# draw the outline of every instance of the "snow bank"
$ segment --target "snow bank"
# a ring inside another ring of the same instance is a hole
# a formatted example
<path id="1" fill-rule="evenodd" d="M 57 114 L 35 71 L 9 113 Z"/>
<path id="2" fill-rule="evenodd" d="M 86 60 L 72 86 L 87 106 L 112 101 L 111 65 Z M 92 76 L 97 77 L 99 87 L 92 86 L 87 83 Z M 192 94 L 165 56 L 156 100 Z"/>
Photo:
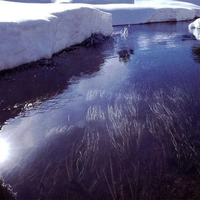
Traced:
<path id="1" fill-rule="evenodd" d="M 200 6 L 200 1 L 198 0 L 181 0 L 179 1 L 187 2 L 198 5 Z"/>
<path id="2" fill-rule="evenodd" d="M 156 22 L 177 21 L 181 21 L 194 19 L 195 17 L 195 11 L 191 9 L 183 8 L 179 8 L 172 6 L 165 5 L 149 6 L 140 5 L 120 4 L 122 5 L 116 4 L 112 4 L 114 5 L 95 5 L 95 8 L 111 13 L 113 16 L 113 25 L 132 24 L 138 24 Z"/>
<path id="3" fill-rule="evenodd" d="M 90 36 L 93 33 L 99 33 L 105 36 L 112 34 L 112 16 L 109 14 L 87 6 L 82 4 L 77 5 L 45 4 L 26 4 L 22 3 L 0 2 L 0 70 L 12 68 L 16 66 L 43 58 L 50 58 L 52 54 L 72 45 L 80 43 Z"/>
<path id="4" fill-rule="evenodd" d="M 200 29 L 200 17 L 198 20 L 197 18 L 194 22 L 190 23 L 188 27 L 190 28 L 188 29 Z"/>
<path id="5" fill-rule="evenodd" d="M 58 3 L 58 2 L 73 3 L 80 3 L 95 4 L 125 4 L 123 3 L 133 4 L 134 2 L 134 0 L 63 0 L 65 1 L 61 0 L 51 0 L 53 1 Z"/>
<path id="6" fill-rule="evenodd" d="M 30 3 L 53 3 L 53 0 L 5 0 L 3 1 L 17 2 Z M 1 1 L 2 0 L 0 0 L 0 1 Z"/>
<path id="7" fill-rule="evenodd" d="M 164 3 L 170 3 L 177 2 L 173 0 L 135 0 L 135 4 L 145 3 L 150 4 L 148 3 L 155 4 L 164 4 L 162 3 L 166 4 Z M 177 0 L 177 1 L 182 2 L 190 3 L 198 5 L 200 5 L 200 1 L 198 0 Z"/>
<path id="8" fill-rule="evenodd" d="M 191 33 L 195 36 L 196 40 L 200 40 L 200 29 L 199 28 L 197 29 L 189 29 L 190 34 Z"/>
<path id="9" fill-rule="evenodd" d="M 197 40 L 200 40 L 200 18 L 198 19 L 197 19 L 193 22 L 189 24 L 188 29 L 189 27 L 189 32 L 193 34 Z"/>
<path id="10" fill-rule="evenodd" d="M 115 3 L 117 4 L 94 4 L 94 2 L 98 2 L 98 0 L 56 0 L 57 3 L 67 3 L 72 2 L 74 3 L 83 2 L 83 1 L 87 3 L 91 2 L 93 7 L 112 14 L 113 16 L 113 25 L 137 24 L 150 23 L 155 22 L 178 21 L 192 20 L 196 17 L 200 17 L 200 7 L 196 5 L 189 3 L 177 1 L 151 0 L 136 0 L 135 3 L 123 4 Z M 117 3 L 119 0 L 109 0 Z M 108 0 L 103 0 L 107 2 Z"/>
<path id="11" fill-rule="evenodd" d="M 195 11 L 195 17 L 200 17 L 200 0 L 199 3 L 195 0 L 196 1 L 188 0 L 181 1 L 177 0 L 179 1 L 171 0 L 135 0 L 135 4 L 138 5 L 149 5 L 153 6 L 156 5 L 169 6 L 173 8 L 179 8 L 190 9 Z"/>
<path id="12" fill-rule="evenodd" d="M 114 4 L 119 3 L 134 3 L 134 0 L 65 0 L 65 2 L 70 3 L 80 3 L 95 4 L 103 4 L 116 3 Z M 19 2 L 30 3 L 53 3 L 57 1 L 58 2 L 60 1 L 58 0 L 4 0 L 7 1 Z"/>

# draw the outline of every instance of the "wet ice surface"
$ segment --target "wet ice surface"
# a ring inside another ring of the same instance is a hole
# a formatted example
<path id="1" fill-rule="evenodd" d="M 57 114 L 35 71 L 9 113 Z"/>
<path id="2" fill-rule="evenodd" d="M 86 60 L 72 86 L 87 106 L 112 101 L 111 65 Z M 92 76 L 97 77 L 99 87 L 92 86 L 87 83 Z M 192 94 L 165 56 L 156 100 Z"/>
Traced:
<path id="1" fill-rule="evenodd" d="M 191 185 L 190 177 L 196 176 L 199 164 L 198 158 L 200 109 L 200 48 L 199 43 L 192 34 L 188 32 L 188 22 L 181 23 L 169 23 L 115 27 L 113 37 L 102 44 L 87 48 L 81 47 L 69 52 L 63 52 L 49 61 L 32 67 L 24 68 L 2 74 L 0 78 L 0 107 L 1 138 L 9 144 L 9 153 L 6 149 L 7 157 L 1 164 L 1 171 L 6 181 L 11 184 L 18 193 L 18 199 L 117 199 L 146 199 L 163 198 L 167 195 L 187 199 L 186 195 L 194 195 L 196 186 L 192 186 L 190 191 L 172 192 L 172 188 L 176 188 L 177 179 L 184 180 L 181 184 L 185 184 L 185 176 L 189 173 L 187 181 Z M 164 183 L 168 182 L 169 187 Z"/>

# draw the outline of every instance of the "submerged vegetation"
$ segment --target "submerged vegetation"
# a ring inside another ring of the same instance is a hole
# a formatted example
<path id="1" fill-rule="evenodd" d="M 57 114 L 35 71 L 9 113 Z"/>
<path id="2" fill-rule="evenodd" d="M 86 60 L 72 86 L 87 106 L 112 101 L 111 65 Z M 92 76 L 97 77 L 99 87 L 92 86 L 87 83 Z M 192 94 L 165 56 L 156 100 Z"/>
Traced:
<path id="1" fill-rule="evenodd" d="M 10 182 L 14 178 L 18 183 L 13 185 L 16 191 L 18 191 L 21 199 L 42 199 L 99 200 L 103 199 L 107 200 L 150 199 L 198 199 L 200 196 L 197 189 L 200 185 L 200 178 L 199 174 L 200 166 L 199 150 L 200 144 L 200 137 L 199 133 L 200 125 L 200 119 L 199 115 L 200 105 L 200 99 L 198 93 L 194 94 L 193 90 L 188 84 L 183 90 L 183 86 L 159 88 L 152 90 L 142 84 L 137 83 L 127 92 L 120 91 L 114 94 L 108 94 L 104 91 L 88 91 L 88 101 L 91 101 L 91 105 L 88 109 L 86 116 L 85 127 L 79 128 L 72 124 L 66 129 L 49 134 L 46 139 L 23 160 L 22 168 L 17 172 L 11 172 L 7 174 L 7 180 L 10 175 Z M 100 99 L 99 105 L 92 103 L 96 98 Z M 106 106 L 100 103 L 106 99 L 108 103 Z"/>
<path id="2" fill-rule="evenodd" d="M 18 199 L 66 200 L 164 200 L 196 200 L 200 199 L 200 133 L 200 69 L 196 65 L 191 67 L 178 61 L 169 61 L 166 47 L 162 44 L 164 53 L 158 55 L 158 50 L 153 57 L 151 53 L 147 65 L 146 60 L 132 65 L 131 60 L 138 56 L 137 48 L 133 49 L 124 47 L 117 52 L 116 57 L 120 57 L 118 62 L 128 64 L 122 69 L 128 71 L 126 78 L 118 76 L 122 81 L 113 89 L 100 87 L 87 90 L 82 100 L 87 102 L 81 105 L 85 106 L 81 123 L 75 121 L 72 115 L 77 112 L 66 112 L 66 126 L 56 127 L 45 133 L 46 137 L 35 146 L 29 149 L 27 154 L 16 164 L 20 167 L 11 169 L 4 172 L 6 179 L 18 193 Z M 95 41 L 103 40 L 96 36 L 82 45 L 87 46 L 95 45 Z M 198 48 L 196 47 L 191 50 L 193 60 L 198 63 Z M 69 52 L 76 50 L 80 47 L 74 47 L 65 51 Z M 152 50 L 144 50 L 142 57 Z M 166 59 L 159 59 L 161 55 Z M 102 64 L 103 57 L 98 64 Z M 93 56 L 97 58 L 100 54 Z M 47 62 L 43 61 L 46 67 Z M 168 51 L 172 51 L 171 46 Z"/>

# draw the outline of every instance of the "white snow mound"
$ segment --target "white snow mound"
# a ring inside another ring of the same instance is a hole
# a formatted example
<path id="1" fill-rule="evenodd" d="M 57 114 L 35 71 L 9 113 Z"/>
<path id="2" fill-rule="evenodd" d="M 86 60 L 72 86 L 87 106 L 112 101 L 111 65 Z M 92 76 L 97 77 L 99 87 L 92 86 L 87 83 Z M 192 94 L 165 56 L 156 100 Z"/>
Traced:
<path id="1" fill-rule="evenodd" d="M 198 28 L 193 29 L 195 28 L 191 29 L 189 29 L 189 32 L 193 34 L 195 36 L 196 40 L 200 40 L 200 29 Z"/>
<path id="2" fill-rule="evenodd" d="M 176 7 L 177 6 L 163 5 L 151 6 L 128 4 L 111 4 L 113 5 L 106 4 L 108 5 L 93 5 L 94 7 L 103 11 L 111 13 L 113 17 L 113 25 L 134 24 L 139 24 L 157 22 L 178 21 L 182 21 L 194 19 L 196 14 L 195 10 L 186 8 Z"/>
<path id="3" fill-rule="evenodd" d="M 189 32 L 193 34 L 197 40 L 200 40 L 200 18 L 197 19 L 193 22 L 189 24 L 188 29 L 189 27 Z"/>
<path id="4" fill-rule="evenodd" d="M 177 2 L 181 3 L 179 2 L 183 3 L 184 2 L 193 4 L 200 5 L 200 1 L 198 0 L 175 0 L 177 1 L 173 0 L 134 0 L 135 5 L 136 4 L 146 3 L 150 4 L 148 3 L 159 4 L 163 4 L 170 3 L 170 4 L 175 2 L 179 3 Z"/>
<path id="5" fill-rule="evenodd" d="M 130 4 L 133 4 L 134 2 L 134 0 L 50 0 L 53 2 L 57 2 L 57 3 L 61 2 L 70 3 L 79 3 L 94 4 L 125 4 L 123 3 L 128 4 L 126 3 Z"/>
<path id="6" fill-rule="evenodd" d="M 72 45 L 79 44 L 89 37 L 94 33 L 99 33 L 105 36 L 111 35 L 113 30 L 112 25 L 112 18 L 111 14 L 103 12 L 82 4 L 76 5 L 72 4 L 66 5 L 62 4 L 28 4 L 22 3 L 0 2 L 0 70 L 10 69 L 22 64 L 38 60 L 42 58 L 50 58 L 52 54 L 57 52 Z"/>
<path id="7" fill-rule="evenodd" d="M 196 29 L 194 28 L 199 29 L 200 29 L 200 18 L 197 19 L 193 22 L 189 24 L 188 28 L 191 29 Z"/>
<path id="8" fill-rule="evenodd" d="M 84 0 L 86 2 L 91 2 L 91 6 L 100 10 L 111 13 L 113 17 L 113 25 L 137 24 L 139 24 L 156 22 L 179 21 L 191 20 L 196 17 L 200 17 L 200 6 L 190 3 L 178 1 L 150 0 L 141 0 L 135 1 L 135 4 L 131 3 L 127 4 L 127 3 L 123 4 L 119 3 L 113 4 L 95 4 L 96 0 Z M 56 0 L 56 3 L 67 3 L 71 2 L 75 3 L 82 2 L 83 0 Z M 114 2 L 119 0 L 113 0 Z"/>
<path id="9" fill-rule="evenodd" d="M 200 5 L 200 1 L 198 0 L 180 0 L 180 1 L 192 3 L 198 5 Z"/>

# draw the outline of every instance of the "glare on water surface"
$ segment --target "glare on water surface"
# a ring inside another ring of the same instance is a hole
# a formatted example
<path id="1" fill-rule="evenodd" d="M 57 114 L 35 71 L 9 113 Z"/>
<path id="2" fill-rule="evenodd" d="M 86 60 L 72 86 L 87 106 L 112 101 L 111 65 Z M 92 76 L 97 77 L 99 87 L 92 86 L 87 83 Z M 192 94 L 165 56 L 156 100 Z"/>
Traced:
<path id="1" fill-rule="evenodd" d="M 9 144 L 4 140 L 0 138 L 0 163 L 3 162 L 8 158 L 9 154 Z"/>

